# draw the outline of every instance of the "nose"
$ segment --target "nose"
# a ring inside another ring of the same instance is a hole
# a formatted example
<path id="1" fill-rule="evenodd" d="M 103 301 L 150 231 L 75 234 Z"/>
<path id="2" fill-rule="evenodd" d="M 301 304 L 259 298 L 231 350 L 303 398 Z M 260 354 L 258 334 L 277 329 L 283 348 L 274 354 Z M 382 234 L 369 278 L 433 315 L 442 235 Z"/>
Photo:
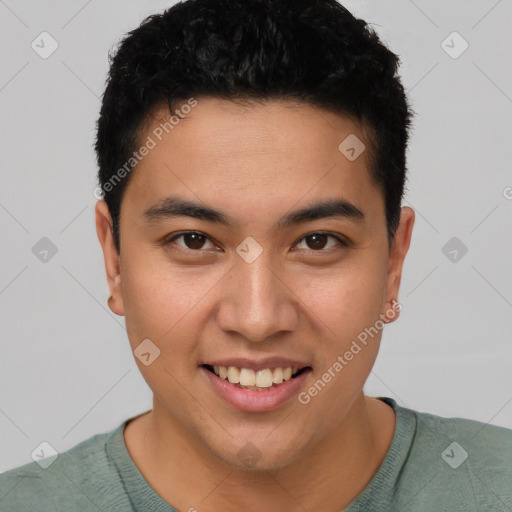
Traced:
<path id="1" fill-rule="evenodd" d="M 286 279 L 275 270 L 270 267 L 269 261 L 261 255 L 254 262 L 248 263 L 242 260 L 237 262 L 226 277 L 228 284 L 218 310 L 217 321 L 220 328 L 227 332 L 235 332 L 252 342 L 263 342 L 279 332 L 296 330 L 299 322 L 299 314 L 298 309 L 299 301 L 297 296 Z"/>

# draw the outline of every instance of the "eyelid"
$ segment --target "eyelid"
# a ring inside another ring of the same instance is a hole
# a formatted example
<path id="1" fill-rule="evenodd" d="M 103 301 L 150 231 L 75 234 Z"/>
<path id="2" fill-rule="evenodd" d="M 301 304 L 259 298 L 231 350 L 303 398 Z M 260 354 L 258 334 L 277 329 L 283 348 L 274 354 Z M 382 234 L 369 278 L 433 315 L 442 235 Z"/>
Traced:
<path id="1" fill-rule="evenodd" d="M 318 231 L 313 231 L 304 235 L 293 244 L 294 247 L 308 237 L 315 235 L 324 235 L 329 236 L 337 240 L 338 243 L 343 247 L 348 247 L 353 244 L 351 241 L 342 235 L 326 231 L 316 230 Z M 219 245 L 210 237 L 201 231 L 191 230 L 179 232 L 166 237 L 162 240 L 162 244 L 165 246 L 182 236 L 189 234 L 198 234 L 205 237 L 209 242 Z M 199 249 L 195 250 L 180 246 L 178 246 L 181 250 L 198 253 L 203 252 L 208 252 L 208 250 Z M 315 253 L 326 253 L 337 248 L 328 248 L 330 249 L 311 250 L 306 249 L 307 251 Z"/>

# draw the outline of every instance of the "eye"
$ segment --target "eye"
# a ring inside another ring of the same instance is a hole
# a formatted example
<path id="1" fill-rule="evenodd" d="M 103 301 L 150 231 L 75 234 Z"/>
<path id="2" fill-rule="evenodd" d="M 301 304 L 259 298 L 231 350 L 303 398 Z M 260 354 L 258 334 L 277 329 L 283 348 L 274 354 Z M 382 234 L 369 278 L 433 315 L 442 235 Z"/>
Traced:
<path id="1" fill-rule="evenodd" d="M 213 248 L 217 250 L 217 248 L 211 241 L 207 236 L 200 232 L 188 231 L 174 236 L 171 238 L 166 240 L 163 244 L 167 245 L 179 239 L 183 239 L 184 245 L 175 244 L 186 249 L 197 251 L 204 248 L 205 241 L 209 241 Z"/>
<path id="2" fill-rule="evenodd" d="M 330 238 L 336 241 L 340 245 L 344 247 L 348 246 L 348 243 L 341 238 L 332 234 L 323 232 L 318 232 L 307 235 L 301 239 L 297 245 L 299 246 L 302 241 L 306 241 L 305 244 L 310 246 L 305 249 L 311 249 L 315 252 L 322 252 L 320 251 L 333 248 L 336 244 L 332 246 L 326 248 L 326 239 Z M 310 244 L 307 243 L 309 239 Z"/>

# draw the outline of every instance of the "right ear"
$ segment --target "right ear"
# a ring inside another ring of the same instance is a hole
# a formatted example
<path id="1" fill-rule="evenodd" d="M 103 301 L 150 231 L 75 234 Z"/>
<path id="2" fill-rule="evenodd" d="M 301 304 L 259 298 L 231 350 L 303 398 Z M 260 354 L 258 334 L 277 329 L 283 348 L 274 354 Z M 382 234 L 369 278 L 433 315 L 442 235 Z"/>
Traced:
<path id="1" fill-rule="evenodd" d="M 97 235 L 103 251 L 107 281 L 110 292 L 110 297 L 108 301 L 109 308 L 116 314 L 120 316 L 124 316 L 124 306 L 121 288 L 121 279 L 119 257 L 115 246 L 113 234 L 112 221 L 107 204 L 104 200 L 100 200 L 96 203 L 95 210 L 95 218 Z"/>

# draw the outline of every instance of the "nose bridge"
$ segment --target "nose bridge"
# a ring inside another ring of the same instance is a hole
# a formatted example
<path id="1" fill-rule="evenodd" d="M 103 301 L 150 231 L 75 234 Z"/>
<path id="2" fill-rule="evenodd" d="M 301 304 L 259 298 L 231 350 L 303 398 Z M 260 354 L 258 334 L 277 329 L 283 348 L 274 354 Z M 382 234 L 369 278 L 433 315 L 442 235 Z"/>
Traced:
<path id="1" fill-rule="evenodd" d="M 226 331 L 236 331 L 249 341 L 263 341 L 279 331 L 292 330 L 296 328 L 298 320 L 297 312 L 291 299 L 286 287 L 278 276 L 278 272 L 272 264 L 271 258 L 264 252 L 250 263 L 241 258 L 235 264 L 230 272 L 230 288 L 228 296 L 221 305 L 218 320 L 221 328 Z"/>

